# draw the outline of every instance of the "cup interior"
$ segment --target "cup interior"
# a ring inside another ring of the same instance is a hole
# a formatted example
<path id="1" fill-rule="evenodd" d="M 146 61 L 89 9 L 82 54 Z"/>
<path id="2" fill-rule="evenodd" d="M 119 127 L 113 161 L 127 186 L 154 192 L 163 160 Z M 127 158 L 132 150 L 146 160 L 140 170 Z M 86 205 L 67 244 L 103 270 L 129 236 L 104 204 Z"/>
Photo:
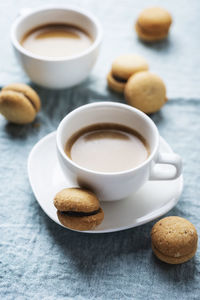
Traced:
<path id="1" fill-rule="evenodd" d="M 66 143 L 71 136 L 76 132 L 83 128 L 94 124 L 103 123 L 114 123 L 126 126 L 131 128 L 135 130 L 143 136 L 148 143 L 150 148 L 150 156 L 148 159 L 152 156 L 155 150 L 157 149 L 159 141 L 159 136 L 157 128 L 151 119 L 146 115 L 140 111 L 127 105 L 123 104 L 116 103 L 110 102 L 99 102 L 101 103 L 96 103 L 85 105 L 76 109 L 67 115 L 61 122 L 58 128 L 57 133 L 57 144 L 59 149 L 65 157 L 67 157 L 64 150 Z"/>
<path id="2" fill-rule="evenodd" d="M 24 35 L 31 30 L 35 28 L 46 24 L 55 23 L 64 23 L 76 26 L 82 29 L 92 37 L 93 43 L 88 49 L 93 46 L 93 44 L 97 43 L 100 38 L 100 30 L 98 22 L 94 17 L 87 12 L 78 9 L 72 8 L 46 8 L 31 12 L 24 16 L 19 17 L 16 21 L 13 27 L 12 34 L 12 38 L 15 40 L 13 41 L 19 45 L 16 46 L 23 48 L 20 43 Z"/>

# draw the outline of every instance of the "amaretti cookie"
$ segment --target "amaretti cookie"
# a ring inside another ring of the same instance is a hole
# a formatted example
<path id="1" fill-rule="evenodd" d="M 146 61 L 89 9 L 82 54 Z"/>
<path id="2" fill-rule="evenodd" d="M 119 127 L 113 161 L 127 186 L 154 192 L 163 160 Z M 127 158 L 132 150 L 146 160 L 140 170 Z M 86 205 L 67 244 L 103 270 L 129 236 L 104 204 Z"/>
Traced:
<path id="1" fill-rule="evenodd" d="M 54 201 L 54 205 L 57 209 L 57 215 L 60 222 L 65 226 L 72 229 L 81 231 L 94 229 L 98 225 L 102 222 L 104 218 L 104 214 L 102 208 L 101 210 L 100 204 L 98 199 L 94 193 L 88 190 L 80 188 L 65 188 L 56 194 Z"/>
<path id="2" fill-rule="evenodd" d="M 166 88 L 164 83 L 162 79 L 158 76 L 150 72 L 146 71 L 147 72 L 140 72 L 133 75 L 129 78 L 125 88 L 124 95 L 125 93 L 125 98 L 129 104 L 142 111 L 148 114 L 154 113 L 160 109 L 165 103 L 167 99 L 166 96 Z"/>
<path id="3" fill-rule="evenodd" d="M 197 248 L 198 237 L 197 232 L 193 224 L 187 220 L 183 218 L 176 216 L 167 217 L 162 219 L 155 224 L 152 229 L 151 234 L 152 245 L 152 249 L 154 253 L 160 260 L 170 264 L 178 264 L 186 262 L 194 256 L 196 252 Z"/>
<path id="4" fill-rule="evenodd" d="M 136 54 L 125 54 L 118 57 L 113 61 L 111 71 L 108 73 L 107 78 L 108 86 L 113 90 L 120 93 L 123 93 L 126 83 L 129 77 L 134 74 L 141 71 L 148 70 L 148 64 L 146 60 L 141 56 Z"/>
<path id="5" fill-rule="evenodd" d="M 41 104 L 40 99 L 37 93 L 28 85 L 19 83 L 14 83 L 16 84 L 11 84 L 6 86 L 1 90 L 0 95 L 0 113 L 9 121 L 18 124 L 24 124 L 32 122 L 35 118 L 37 113 L 40 109 Z"/>
<path id="6" fill-rule="evenodd" d="M 167 37 L 171 23 L 172 23 L 172 18 L 170 14 L 167 10 L 160 7 L 152 7 L 146 9 L 141 12 L 135 25 L 135 28 L 139 38 L 147 42 L 152 42 L 161 40 Z"/>

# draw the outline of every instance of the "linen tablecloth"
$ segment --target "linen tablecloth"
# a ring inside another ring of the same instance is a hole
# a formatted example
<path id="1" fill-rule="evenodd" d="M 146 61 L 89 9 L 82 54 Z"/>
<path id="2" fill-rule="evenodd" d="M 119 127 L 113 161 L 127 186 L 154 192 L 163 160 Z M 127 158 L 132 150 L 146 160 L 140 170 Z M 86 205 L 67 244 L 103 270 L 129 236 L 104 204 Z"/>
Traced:
<path id="1" fill-rule="evenodd" d="M 71 4 L 90 10 L 99 18 L 104 30 L 104 37 L 99 58 L 89 78 L 79 86 L 66 90 L 52 91 L 33 85 L 40 95 L 42 102 L 42 109 L 35 122 L 41 125 L 35 127 L 35 123 L 25 126 L 18 126 L 7 122 L 4 118 L 0 116 L 0 299 L 118 299 L 200 299 L 200 250 L 197 251 L 195 258 L 185 264 L 174 266 L 160 262 L 152 255 L 150 236 L 151 229 L 156 220 L 142 226 L 120 232 L 94 235 L 73 232 L 61 227 L 48 218 L 38 205 L 30 187 L 27 174 L 27 157 L 34 144 L 41 138 L 56 129 L 61 119 L 69 112 L 80 105 L 96 101 L 110 101 L 124 102 L 123 97 L 113 93 L 107 89 L 105 78 L 113 60 L 117 55 L 132 52 L 143 55 L 149 62 L 151 70 L 161 76 L 166 84 L 169 101 L 161 111 L 151 116 L 158 127 L 161 134 L 176 152 L 182 156 L 183 162 L 184 189 L 179 202 L 167 215 L 177 215 L 186 218 L 192 222 L 200 234 L 200 115 L 200 63 L 199 48 L 200 20 L 199 15 L 200 1 L 150 1 L 123 0 L 96 1 L 92 0 L 60 1 L 41 1 L 10 0 L 0 2 L 0 82 L 1 86 L 14 82 L 31 83 L 18 64 L 12 51 L 9 39 L 10 26 L 21 8 L 28 7 L 34 8 L 48 4 Z M 144 8 L 153 5 L 165 6 L 172 14 L 174 20 L 170 36 L 167 40 L 153 45 L 139 42 L 134 31 L 133 25 L 140 11 Z"/>

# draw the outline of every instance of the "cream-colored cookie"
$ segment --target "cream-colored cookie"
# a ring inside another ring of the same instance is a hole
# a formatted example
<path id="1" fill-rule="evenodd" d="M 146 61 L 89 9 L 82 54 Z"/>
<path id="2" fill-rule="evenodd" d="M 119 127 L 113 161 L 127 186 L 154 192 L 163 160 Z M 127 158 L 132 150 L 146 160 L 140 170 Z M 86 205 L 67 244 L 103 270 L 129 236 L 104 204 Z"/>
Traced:
<path id="1" fill-rule="evenodd" d="M 164 39 L 168 34 L 169 29 L 172 22 L 172 18 L 169 12 L 166 10 L 162 8 L 158 7 L 152 7 L 146 9 L 141 12 L 136 23 L 135 28 L 138 35 L 142 40 L 149 42 L 158 41 Z"/>
<path id="2" fill-rule="evenodd" d="M 39 96 L 32 88 L 24 84 L 17 83 L 15 84 L 11 84 L 6 86 L 1 90 L 0 95 L 0 113 L 9 121 L 18 124 L 24 124 L 32 122 L 35 118 L 37 113 L 39 110 L 41 105 Z"/>
<path id="3" fill-rule="evenodd" d="M 123 93 L 126 83 L 129 77 L 134 74 L 141 71 L 148 70 L 148 64 L 146 60 L 141 56 L 136 54 L 126 54 L 118 56 L 112 63 L 112 68 L 107 77 L 108 86 L 113 90 L 120 93 Z"/>
<path id="4" fill-rule="evenodd" d="M 195 228 L 193 224 L 187 220 L 183 218 L 176 216 L 167 217 L 162 219 L 155 224 L 152 229 L 151 234 L 152 245 L 152 249 L 155 255 L 161 260 L 167 263 L 173 264 L 177 264 L 185 262 L 192 258 L 195 254 L 197 247 L 198 236 Z"/>
<path id="5" fill-rule="evenodd" d="M 58 209 L 57 214 L 60 221 L 63 225 L 69 228 L 77 230 L 89 230 L 93 229 L 103 221 L 104 215 L 103 211 L 100 207 L 100 204 L 98 199 L 94 193 L 88 190 L 80 188 L 66 188 L 57 193 L 54 199 L 54 206 Z"/>
<path id="6" fill-rule="evenodd" d="M 140 72 L 135 74 L 130 77 L 126 85 L 124 93 L 126 99 L 129 104 L 142 111 L 148 114 L 153 113 L 159 110 L 165 104 L 166 100 L 166 88 L 164 83 L 160 77 L 147 71 L 145 72 Z"/>

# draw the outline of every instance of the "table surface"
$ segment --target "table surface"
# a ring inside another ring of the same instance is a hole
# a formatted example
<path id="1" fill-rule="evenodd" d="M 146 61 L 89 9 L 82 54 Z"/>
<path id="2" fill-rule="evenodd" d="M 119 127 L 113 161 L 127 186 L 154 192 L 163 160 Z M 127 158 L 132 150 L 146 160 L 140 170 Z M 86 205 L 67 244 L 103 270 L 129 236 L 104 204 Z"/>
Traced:
<path id="1" fill-rule="evenodd" d="M 79 86 L 67 90 L 53 91 L 34 86 L 42 99 L 42 108 L 36 120 L 40 125 L 17 126 L 6 122 L 4 118 L 0 116 L 0 299 L 147 299 L 200 299 L 200 250 L 191 261 L 181 265 L 168 265 L 157 260 L 152 254 L 150 236 L 151 229 L 156 220 L 145 225 L 121 232 L 95 235 L 76 233 L 59 226 L 49 219 L 39 207 L 30 187 L 27 175 L 27 157 L 32 147 L 39 139 L 56 129 L 61 119 L 69 112 L 82 104 L 98 101 L 110 101 L 124 102 L 123 97 L 108 91 L 105 79 L 113 58 L 122 53 L 134 52 L 143 55 L 149 62 L 151 70 L 162 77 L 167 86 L 168 101 L 161 111 L 151 116 L 158 127 L 161 134 L 171 146 L 183 159 L 184 190 L 177 206 L 167 214 L 184 217 L 191 221 L 200 233 L 200 191 L 199 187 L 200 177 L 200 116 L 200 71 L 199 40 L 200 20 L 199 15 L 200 1 L 151 1 L 151 5 L 163 5 L 172 13 L 174 21 L 170 36 L 167 40 L 156 44 L 148 45 L 139 41 L 133 29 L 133 24 L 142 8 L 149 7 L 149 1 L 123 0 L 98 1 L 86 0 L 66 1 L 66 2 L 90 10 L 97 16 L 102 24 L 104 32 L 104 38 L 99 58 L 89 78 Z M 13 82 L 30 82 L 16 61 L 11 48 L 8 34 L 11 24 L 21 8 L 45 6 L 45 1 L 8 0 L 0 2 L 1 15 L 0 24 L 1 43 L 0 76 L 0 86 Z M 47 4 L 66 4 L 65 0 L 51 0 Z"/>

